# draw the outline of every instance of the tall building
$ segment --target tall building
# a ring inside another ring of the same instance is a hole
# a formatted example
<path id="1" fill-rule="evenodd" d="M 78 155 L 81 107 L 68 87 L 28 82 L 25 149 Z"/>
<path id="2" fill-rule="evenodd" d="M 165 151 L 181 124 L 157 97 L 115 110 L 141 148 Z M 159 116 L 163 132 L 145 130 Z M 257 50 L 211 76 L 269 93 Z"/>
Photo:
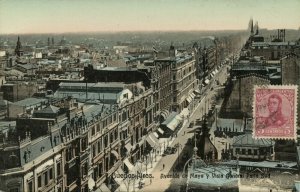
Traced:
<path id="1" fill-rule="evenodd" d="M 195 96 L 194 91 L 199 88 L 197 88 L 196 72 L 195 60 L 193 55 L 183 55 L 181 56 L 176 58 L 176 59 L 172 65 L 172 88 L 173 92 L 172 97 L 173 102 L 172 103 L 172 111 L 179 112 L 188 107 L 193 105 L 189 104 L 194 101 Z"/>

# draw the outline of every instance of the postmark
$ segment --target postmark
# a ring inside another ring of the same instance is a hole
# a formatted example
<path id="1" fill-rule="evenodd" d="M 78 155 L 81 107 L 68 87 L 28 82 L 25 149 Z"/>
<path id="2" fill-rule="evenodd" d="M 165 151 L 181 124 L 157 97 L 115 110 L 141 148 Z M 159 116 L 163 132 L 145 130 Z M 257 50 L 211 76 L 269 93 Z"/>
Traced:
<path id="1" fill-rule="evenodd" d="M 267 86 L 255 86 L 254 89 L 253 112 L 253 134 L 254 138 L 260 138 L 283 139 L 296 139 L 296 129 L 297 107 L 297 86 L 291 85 L 269 85 Z"/>

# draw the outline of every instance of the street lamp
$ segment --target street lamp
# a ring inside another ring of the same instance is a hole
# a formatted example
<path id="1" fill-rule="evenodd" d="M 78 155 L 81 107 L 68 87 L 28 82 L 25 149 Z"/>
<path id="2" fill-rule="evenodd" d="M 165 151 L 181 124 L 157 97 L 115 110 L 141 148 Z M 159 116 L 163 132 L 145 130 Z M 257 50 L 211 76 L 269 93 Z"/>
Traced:
<path id="1" fill-rule="evenodd" d="M 140 160 L 137 162 L 140 163 L 141 167 L 140 169 L 140 173 L 141 175 L 138 176 L 140 176 L 139 187 L 140 189 L 142 182 L 142 167 L 143 162 Z M 135 188 L 135 187 L 134 186 L 134 188 Z"/>
<path id="2" fill-rule="evenodd" d="M 146 169 L 146 175 L 147 173 L 147 167 L 149 160 L 149 156 L 147 154 L 146 157 L 145 163 Z"/>
<path id="3" fill-rule="evenodd" d="M 154 157 L 153 151 L 151 154 L 150 152 L 150 156 L 151 160 L 150 158 L 151 162 L 151 169 L 153 166 L 153 155 Z M 155 149 L 151 150 L 154 151 L 154 150 Z"/>

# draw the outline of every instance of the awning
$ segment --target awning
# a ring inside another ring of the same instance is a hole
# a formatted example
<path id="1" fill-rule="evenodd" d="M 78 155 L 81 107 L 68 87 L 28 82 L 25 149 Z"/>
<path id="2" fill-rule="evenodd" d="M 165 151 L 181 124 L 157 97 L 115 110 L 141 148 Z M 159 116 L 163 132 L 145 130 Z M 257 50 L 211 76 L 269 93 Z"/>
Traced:
<path id="1" fill-rule="evenodd" d="M 156 132 L 153 132 L 153 134 L 158 140 L 159 136 Z"/>
<path id="2" fill-rule="evenodd" d="M 104 184 L 103 182 L 99 188 L 101 192 L 110 192 L 110 189 L 106 186 L 105 182 Z"/>
<path id="3" fill-rule="evenodd" d="M 132 148 L 132 146 L 130 142 L 126 144 L 125 147 L 127 150 L 127 152 L 130 152 Z"/>
<path id="4" fill-rule="evenodd" d="M 198 89 L 196 89 L 193 91 L 199 94 L 201 94 L 200 90 Z"/>
<path id="5" fill-rule="evenodd" d="M 146 139 L 146 140 L 150 145 L 152 148 L 157 148 L 158 146 L 158 139 L 156 138 L 155 137 L 153 134 L 150 134 Z"/>
<path id="6" fill-rule="evenodd" d="M 111 154 L 112 154 L 118 159 L 119 159 L 119 155 L 117 151 L 113 150 L 112 149 Z"/>
<path id="7" fill-rule="evenodd" d="M 169 111 L 168 110 L 164 110 L 162 111 L 161 112 L 161 116 L 165 117 L 164 118 L 164 119 L 168 119 L 167 118 L 169 114 Z"/>
<path id="8" fill-rule="evenodd" d="M 177 115 L 177 116 L 173 118 L 173 119 L 169 124 L 168 122 L 167 127 L 173 131 L 174 131 L 182 119 Z"/>
<path id="9" fill-rule="evenodd" d="M 158 128 L 157 131 L 162 134 L 164 134 L 164 131 L 160 128 Z"/>
<path id="10" fill-rule="evenodd" d="M 214 71 L 212 71 L 212 74 L 215 75 L 217 73 Z"/>
<path id="11" fill-rule="evenodd" d="M 192 100 L 192 99 L 189 95 L 186 100 L 190 103 Z"/>
<path id="12" fill-rule="evenodd" d="M 124 163 L 127 167 L 129 171 L 133 170 L 134 168 L 134 167 L 130 162 L 128 158 L 124 159 L 123 163 L 124 161 Z"/>
<path id="13" fill-rule="evenodd" d="M 195 94 L 194 93 L 190 93 L 190 96 L 193 100 L 195 96 Z"/>

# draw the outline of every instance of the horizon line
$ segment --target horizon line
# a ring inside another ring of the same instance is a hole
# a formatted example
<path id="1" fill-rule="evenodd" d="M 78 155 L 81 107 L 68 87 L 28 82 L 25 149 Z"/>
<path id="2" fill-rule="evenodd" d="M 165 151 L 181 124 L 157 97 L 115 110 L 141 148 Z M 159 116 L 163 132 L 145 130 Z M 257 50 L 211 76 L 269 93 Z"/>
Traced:
<path id="1" fill-rule="evenodd" d="M 28 35 L 47 34 L 74 34 L 93 33 L 132 33 L 136 32 L 138 33 L 157 32 L 218 32 L 235 31 L 239 31 L 239 32 L 243 31 L 247 31 L 249 29 L 208 29 L 200 30 L 194 29 L 190 29 L 192 30 L 124 30 L 116 31 L 112 30 L 102 31 L 80 31 L 74 32 L 76 31 L 57 32 L 34 32 L 26 33 L 28 32 L 22 33 L 15 33 L 17 32 L 11 33 L 0 33 L 0 35 Z M 281 29 L 283 28 L 271 28 L 273 29 L 265 28 L 260 28 L 260 30 L 268 30 L 266 31 L 273 30 Z M 285 28 L 283 29 L 289 30 L 300 30 L 300 28 L 297 29 L 293 28 Z"/>

